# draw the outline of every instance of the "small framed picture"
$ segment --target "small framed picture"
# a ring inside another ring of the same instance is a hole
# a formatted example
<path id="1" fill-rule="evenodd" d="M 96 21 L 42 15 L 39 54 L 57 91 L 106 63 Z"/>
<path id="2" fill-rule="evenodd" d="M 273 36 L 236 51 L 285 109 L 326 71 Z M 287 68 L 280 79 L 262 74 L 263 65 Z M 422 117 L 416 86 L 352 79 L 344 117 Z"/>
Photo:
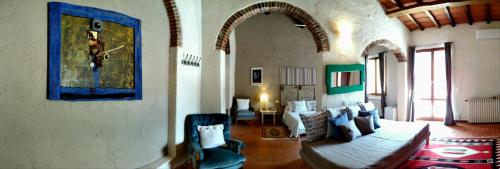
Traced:
<path id="1" fill-rule="evenodd" d="M 251 85 L 260 85 L 262 84 L 263 76 L 263 68 L 261 67 L 255 67 L 251 68 Z"/>

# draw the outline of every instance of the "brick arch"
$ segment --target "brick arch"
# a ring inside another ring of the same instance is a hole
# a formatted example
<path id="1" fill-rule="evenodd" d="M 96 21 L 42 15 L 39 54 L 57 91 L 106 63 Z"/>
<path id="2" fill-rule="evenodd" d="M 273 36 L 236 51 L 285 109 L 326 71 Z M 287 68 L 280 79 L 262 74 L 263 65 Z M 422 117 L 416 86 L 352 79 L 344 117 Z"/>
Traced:
<path id="1" fill-rule="evenodd" d="M 398 61 L 399 62 L 406 62 L 407 60 L 407 59 L 400 47 L 399 47 L 390 41 L 385 39 L 382 39 L 374 41 L 365 47 L 364 52 L 363 50 L 362 56 L 365 56 L 369 54 L 370 53 L 368 53 L 371 48 L 375 46 L 382 46 L 386 47 L 389 51 L 389 52 L 393 53 Z"/>
<path id="2" fill-rule="evenodd" d="M 167 14 L 169 20 L 170 34 L 170 47 L 180 47 L 183 45 L 182 44 L 181 24 L 178 11 L 174 0 L 163 0 L 165 8 L 166 8 Z"/>
<path id="3" fill-rule="evenodd" d="M 317 52 L 324 52 L 329 51 L 329 43 L 326 32 L 322 29 L 319 23 L 311 16 L 303 10 L 290 4 L 284 2 L 272 1 L 262 2 L 251 5 L 245 8 L 238 11 L 228 18 L 222 27 L 218 34 L 215 49 L 220 50 L 225 50 L 229 42 L 229 38 L 230 34 L 239 24 L 243 22 L 247 19 L 255 15 L 266 12 L 279 12 L 285 14 L 298 20 L 306 24 L 307 29 L 311 32 L 317 48 Z"/>

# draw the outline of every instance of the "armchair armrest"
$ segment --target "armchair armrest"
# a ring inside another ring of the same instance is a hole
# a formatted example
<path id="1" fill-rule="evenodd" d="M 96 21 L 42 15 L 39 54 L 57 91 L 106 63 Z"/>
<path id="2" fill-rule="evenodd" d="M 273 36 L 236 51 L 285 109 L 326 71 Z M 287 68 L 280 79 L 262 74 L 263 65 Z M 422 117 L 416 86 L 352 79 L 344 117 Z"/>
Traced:
<path id="1" fill-rule="evenodd" d="M 243 142 L 238 140 L 230 139 L 231 140 L 227 140 L 226 143 L 228 147 L 227 148 L 231 151 L 235 153 L 240 154 L 240 150 L 245 147 L 244 143 Z"/>
<path id="2" fill-rule="evenodd" d="M 193 159 L 197 161 L 199 160 L 203 160 L 204 159 L 204 155 L 202 150 L 199 144 L 193 143 L 192 142 L 190 148 L 190 152 L 191 154 Z"/>

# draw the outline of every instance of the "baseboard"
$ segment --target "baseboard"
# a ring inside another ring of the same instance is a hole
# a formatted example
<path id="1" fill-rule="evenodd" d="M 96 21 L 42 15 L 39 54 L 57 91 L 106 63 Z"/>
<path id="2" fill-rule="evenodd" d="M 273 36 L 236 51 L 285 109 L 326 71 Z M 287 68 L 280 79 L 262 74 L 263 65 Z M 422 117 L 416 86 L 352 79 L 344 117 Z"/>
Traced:
<path id="1" fill-rule="evenodd" d="M 161 157 L 161 158 L 143 166 L 138 168 L 139 169 L 170 169 L 171 163 L 173 159 L 172 157 L 168 156 L 164 157 Z"/>

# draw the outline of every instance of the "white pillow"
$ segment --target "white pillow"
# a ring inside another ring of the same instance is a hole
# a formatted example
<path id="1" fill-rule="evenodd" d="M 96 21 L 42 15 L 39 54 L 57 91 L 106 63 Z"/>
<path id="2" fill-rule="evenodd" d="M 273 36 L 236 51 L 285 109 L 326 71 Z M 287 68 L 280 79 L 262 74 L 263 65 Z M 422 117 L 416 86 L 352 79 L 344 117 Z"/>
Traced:
<path id="1" fill-rule="evenodd" d="M 222 146 L 226 145 L 225 144 L 223 133 L 224 128 L 223 124 L 218 124 L 216 125 L 202 126 L 198 126 L 198 132 L 199 132 L 201 148 L 205 149 L 206 148 L 212 148 Z"/>
<path id="2" fill-rule="evenodd" d="M 316 101 L 314 100 L 312 101 L 306 101 L 307 110 L 310 111 L 316 111 Z"/>
<path id="3" fill-rule="evenodd" d="M 342 113 L 342 111 L 343 111 L 347 108 L 344 106 L 341 107 L 327 108 L 327 112 L 328 110 L 331 114 L 331 117 L 336 117 Z"/>
<path id="4" fill-rule="evenodd" d="M 351 106 L 347 106 L 353 115 L 353 117 L 358 117 L 359 113 L 359 112 L 361 109 L 359 105 L 349 105 Z"/>
<path id="5" fill-rule="evenodd" d="M 289 101 L 288 103 L 287 101 L 286 109 L 287 107 L 289 111 L 294 112 L 294 106 L 293 101 Z"/>
<path id="6" fill-rule="evenodd" d="M 294 101 L 294 106 L 295 110 L 293 111 L 298 112 L 306 112 L 308 110 L 307 107 L 306 103 L 303 99 L 302 101 Z"/>
<path id="7" fill-rule="evenodd" d="M 375 105 L 370 101 L 366 102 L 368 103 L 360 103 L 360 107 L 362 111 L 366 111 L 364 112 L 370 111 L 375 109 Z"/>
<path id="8" fill-rule="evenodd" d="M 237 108 L 238 112 L 240 110 L 249 110 L 249 101 L 251 100 L 247 99 L 237 99 Z"/>

